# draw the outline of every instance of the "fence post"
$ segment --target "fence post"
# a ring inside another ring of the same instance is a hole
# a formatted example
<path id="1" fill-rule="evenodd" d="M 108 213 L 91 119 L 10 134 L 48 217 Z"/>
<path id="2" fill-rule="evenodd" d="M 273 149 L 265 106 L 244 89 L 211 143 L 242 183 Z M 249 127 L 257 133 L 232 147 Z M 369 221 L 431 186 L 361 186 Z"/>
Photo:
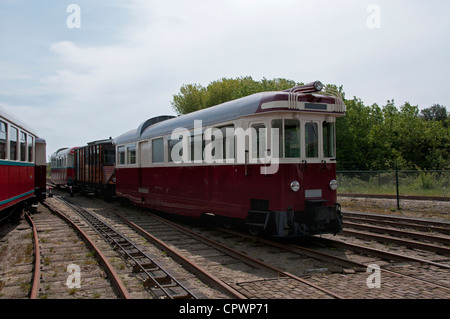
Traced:
<path id="1" fill-rule="evenodd" d="M 398 164 L 396 164 L 396 187 L 397 203 L 397 210 L 400 210 L 400 205 L 399 188 L 398 171 Z"/>

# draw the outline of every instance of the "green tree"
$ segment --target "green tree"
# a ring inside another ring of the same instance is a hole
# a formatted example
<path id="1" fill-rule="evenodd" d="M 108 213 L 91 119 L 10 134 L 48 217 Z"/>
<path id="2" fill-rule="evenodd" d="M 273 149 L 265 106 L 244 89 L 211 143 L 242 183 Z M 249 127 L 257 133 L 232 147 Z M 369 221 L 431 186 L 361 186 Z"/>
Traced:
<path id="1" fill-rule="evenodd" d="M 174 110 L 178 115 L 190 113 L 201 109 L 205 107 L 206 93 L 206 89 L 198 84 L 189 84 L 181 86 L 180 93 L 173 96 L 172 106 Z"/>
<path id="2" fill-rule="evenodd" d="M 269 80 L 264 78 L 260 81 L 255 81 L 250 76 L 233 79 L 223 78 L 219 80 L 211 82 L 206 88 L 198 84 L 190 84 L 181 86 L 179 93 L 174 95 L 171 103 L 174 110 L 178 115 L 185 114 L 205 108 L 220 104 L 232 100 L 247 96 L 255 93 L 267 91 L 282 91 L 301 84 L 294 81 L 280 78 Z"/>

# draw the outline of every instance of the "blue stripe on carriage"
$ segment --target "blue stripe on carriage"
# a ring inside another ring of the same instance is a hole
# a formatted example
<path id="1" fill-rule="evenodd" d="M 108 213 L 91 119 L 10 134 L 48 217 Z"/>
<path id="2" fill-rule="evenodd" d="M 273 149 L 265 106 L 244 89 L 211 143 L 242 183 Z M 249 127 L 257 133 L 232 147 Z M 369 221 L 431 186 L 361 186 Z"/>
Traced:
<path id="1" fill-rule="evenodd" d="M 20 162 L 16 161 L 12 161 L 0 160 L 0 165 L 9 166 L 27 166 L 31 167 L 36 165 L 34 163 Z"/>
<path id="2" fill-rule="evenodd" d="M 0 201 L 0 205 L 3 205 L 16 200 L 26 196 L 34 193 L 34 190 L 27 192 L 22 194 L 8 199 L 3 201 Z"/>

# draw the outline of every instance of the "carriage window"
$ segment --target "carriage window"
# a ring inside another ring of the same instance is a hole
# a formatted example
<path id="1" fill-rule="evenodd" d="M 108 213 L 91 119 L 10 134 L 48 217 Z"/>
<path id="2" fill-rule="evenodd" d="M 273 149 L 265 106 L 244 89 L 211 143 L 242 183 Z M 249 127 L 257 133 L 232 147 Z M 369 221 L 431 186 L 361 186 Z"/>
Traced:
<path id="1" fill-rule="evenodd" d="M 34 137 L 29 135 L 28 138 L 28 162 L 33 162 L 34 159 L 33 156 Z"/>
<path id="2" fill-rule="evenodd" d="M 6 152 L 7 128 L 6 123 L 0 121 L 0 159 L 6 159 Z"/>
<path id="3" fill-rule="evenodd" d="M 27 136 L 24 132 L 20 132 L 20 160 L 22 161 L 26 161 L 26 142 Z"/>
<path id="4" fill-rule="evenodd" d="M 234 125 L 231 125 L 218 128 L 214 128 L 214 130 L 220 130 L 220 133 L 216 134 L 213 133 L 215 138 L 213 142 L 214 148 L 214 159 L 219 160 L 234 159 L 235 155 L 235 136 Z"/>
<path id="5" fill-rule="evenodd" d="M 172 155 L 172 151 L 174 146 L 182 141 L 181 140 L 181 139 L 177 140 L 169 140 L 168 143 L 168 162 L 173 162 Z M 183 148 L 182 147 L 179 154 L 180 158 L 183 154 Z"/>
<path id="6" fill-rule="evenodd" d="M 14 161 L 18 159 L 17 152 L 18 154 L 18 131 L 16 128 L 10 127 L 10 160 L 14 160 Z"/>
<path id="7" fill-rule="evenodd" d="M 122 146 L 118 147 L 118 164 L 121 165 L 125 165 L 125 146 Z"/>
<path id="8" fill-rule="evenodd" d="M 333 123 L 323 121 L 323 145 L 324 157 L 335 157 L 335 124 Z"/>
<path id="9" fill-rule="evenodd" d="M 279 151 L 279 155 L 278 153 L 279 158 L 283 158 L 284 157 L 283 152 L 284 147 L 283 142 L 283 120 L 279 119 L 272 121 L 272 129 L 278 129 L 279 139 L 278 138 Z M 272 138 L 272 141 L 274 141 L 274 138 Z M 272 131 L 272 135 L 274 132 L 275 131 Z M 274 146 L 275 145 L 272 145 L 272 149 Z"/>
<path id="10" fill-rule="evenodd" d="M 189 140 L 190 141 L 191 149 L 191 161 L 197 163 L 201 163 L 204 159 L 204 155 L 203 151 L 205 147 L 206 143 L 203 137 L 203 135 L 194 135 L 196 136 L 191 136 Z"/>
<path id="11" fill-rule="evenodd" d="M 291 120 L 287 119 L 285 120 L 278 119 L 280 120 L 272 120 L 272 129 L 278 129 L 279 135 L 279 141 L 278 139 L 279 147 L 279 152 L 278 156 L 288 158 L 300 158 L 300 122 L 297 120 Z M 283 127 L 283 120 L 285 122 Z"/>
<path id="12" fill-rule="evenodd" d="M 235 130 L 234 125 L 231 125 L 223 127 L 220 128 L 222 132 L 223 136 L 223 159 L 234 159 L 235 157 Z"/>
<path id="13" fill-rule="evenodd" d="M 306 157 L 318 157 L 318 127 L 317 123 L 311 122 L 305 124 L 305 139 L 306 153 Z"/>
<path id="14" fill-rule="evenodd" d="M 136 164 L 136 144 L 129 144 L 131 145 L 127 145 L 127 164 L 130 165 Z"/>
<path id="15" fill-rule="evenodd" d="M 159 138 L 152 141 L 152 163 L 163 163 L 164 161 L 164 142 L 163 138 Z"/>
<path id="16" fill-rule="evenodd" d="M 107 147 L 106 146 L 103 150 L 103 161 L 105 166 L 107 166 L 114 165 L 115 157 L 115 148 Z"/>
<path id="17" fill-rule="evenodd" d="M 290 120 L 286 119 L 284 125 L 284 131 L 285 153 L 285 158 L 300 158 L 300 124 L 298 120 Z"/>
<path id="18" fill-rule="evenodd" d="M 260 158 L 265 155 L 264 151 L 266 146 L 266 128 L 264 124 L 257 124 L 252 126 L 253 130 L 252 131 L 252 158 Z"/>

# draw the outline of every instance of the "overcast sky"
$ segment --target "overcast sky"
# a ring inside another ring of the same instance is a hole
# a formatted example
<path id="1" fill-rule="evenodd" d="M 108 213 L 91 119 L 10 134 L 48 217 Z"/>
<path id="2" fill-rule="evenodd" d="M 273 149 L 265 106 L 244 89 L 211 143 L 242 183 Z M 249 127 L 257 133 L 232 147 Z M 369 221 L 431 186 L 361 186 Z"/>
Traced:
<path id="1" fill-rule="evenodd" d="M 347 99 L 357 95 L 367 105 L 385 105 L 387 100 L 394 99 L 398 108 L 407 101 L 423 109 L 438 103 L 450 108 L 449 86 L 450 30 L 450 1 L 446 0 L 338 0 L 307 1 L 301 0 L 132 0 L 70 0 L 0 0 L 0 104 L 32 126 L 47 142 L 47 156 L 62 147 L 83 145 L 91 141 L 117 136 L 137 126 L 149 117 L 174 114 L 170 102 L 183 84 L 196 83 L 204 86 L 223 77 L 232 78 L 250 75 L 254 80 L 284 78 L 306 83 L 316 80 L 344 86 Z"/>

